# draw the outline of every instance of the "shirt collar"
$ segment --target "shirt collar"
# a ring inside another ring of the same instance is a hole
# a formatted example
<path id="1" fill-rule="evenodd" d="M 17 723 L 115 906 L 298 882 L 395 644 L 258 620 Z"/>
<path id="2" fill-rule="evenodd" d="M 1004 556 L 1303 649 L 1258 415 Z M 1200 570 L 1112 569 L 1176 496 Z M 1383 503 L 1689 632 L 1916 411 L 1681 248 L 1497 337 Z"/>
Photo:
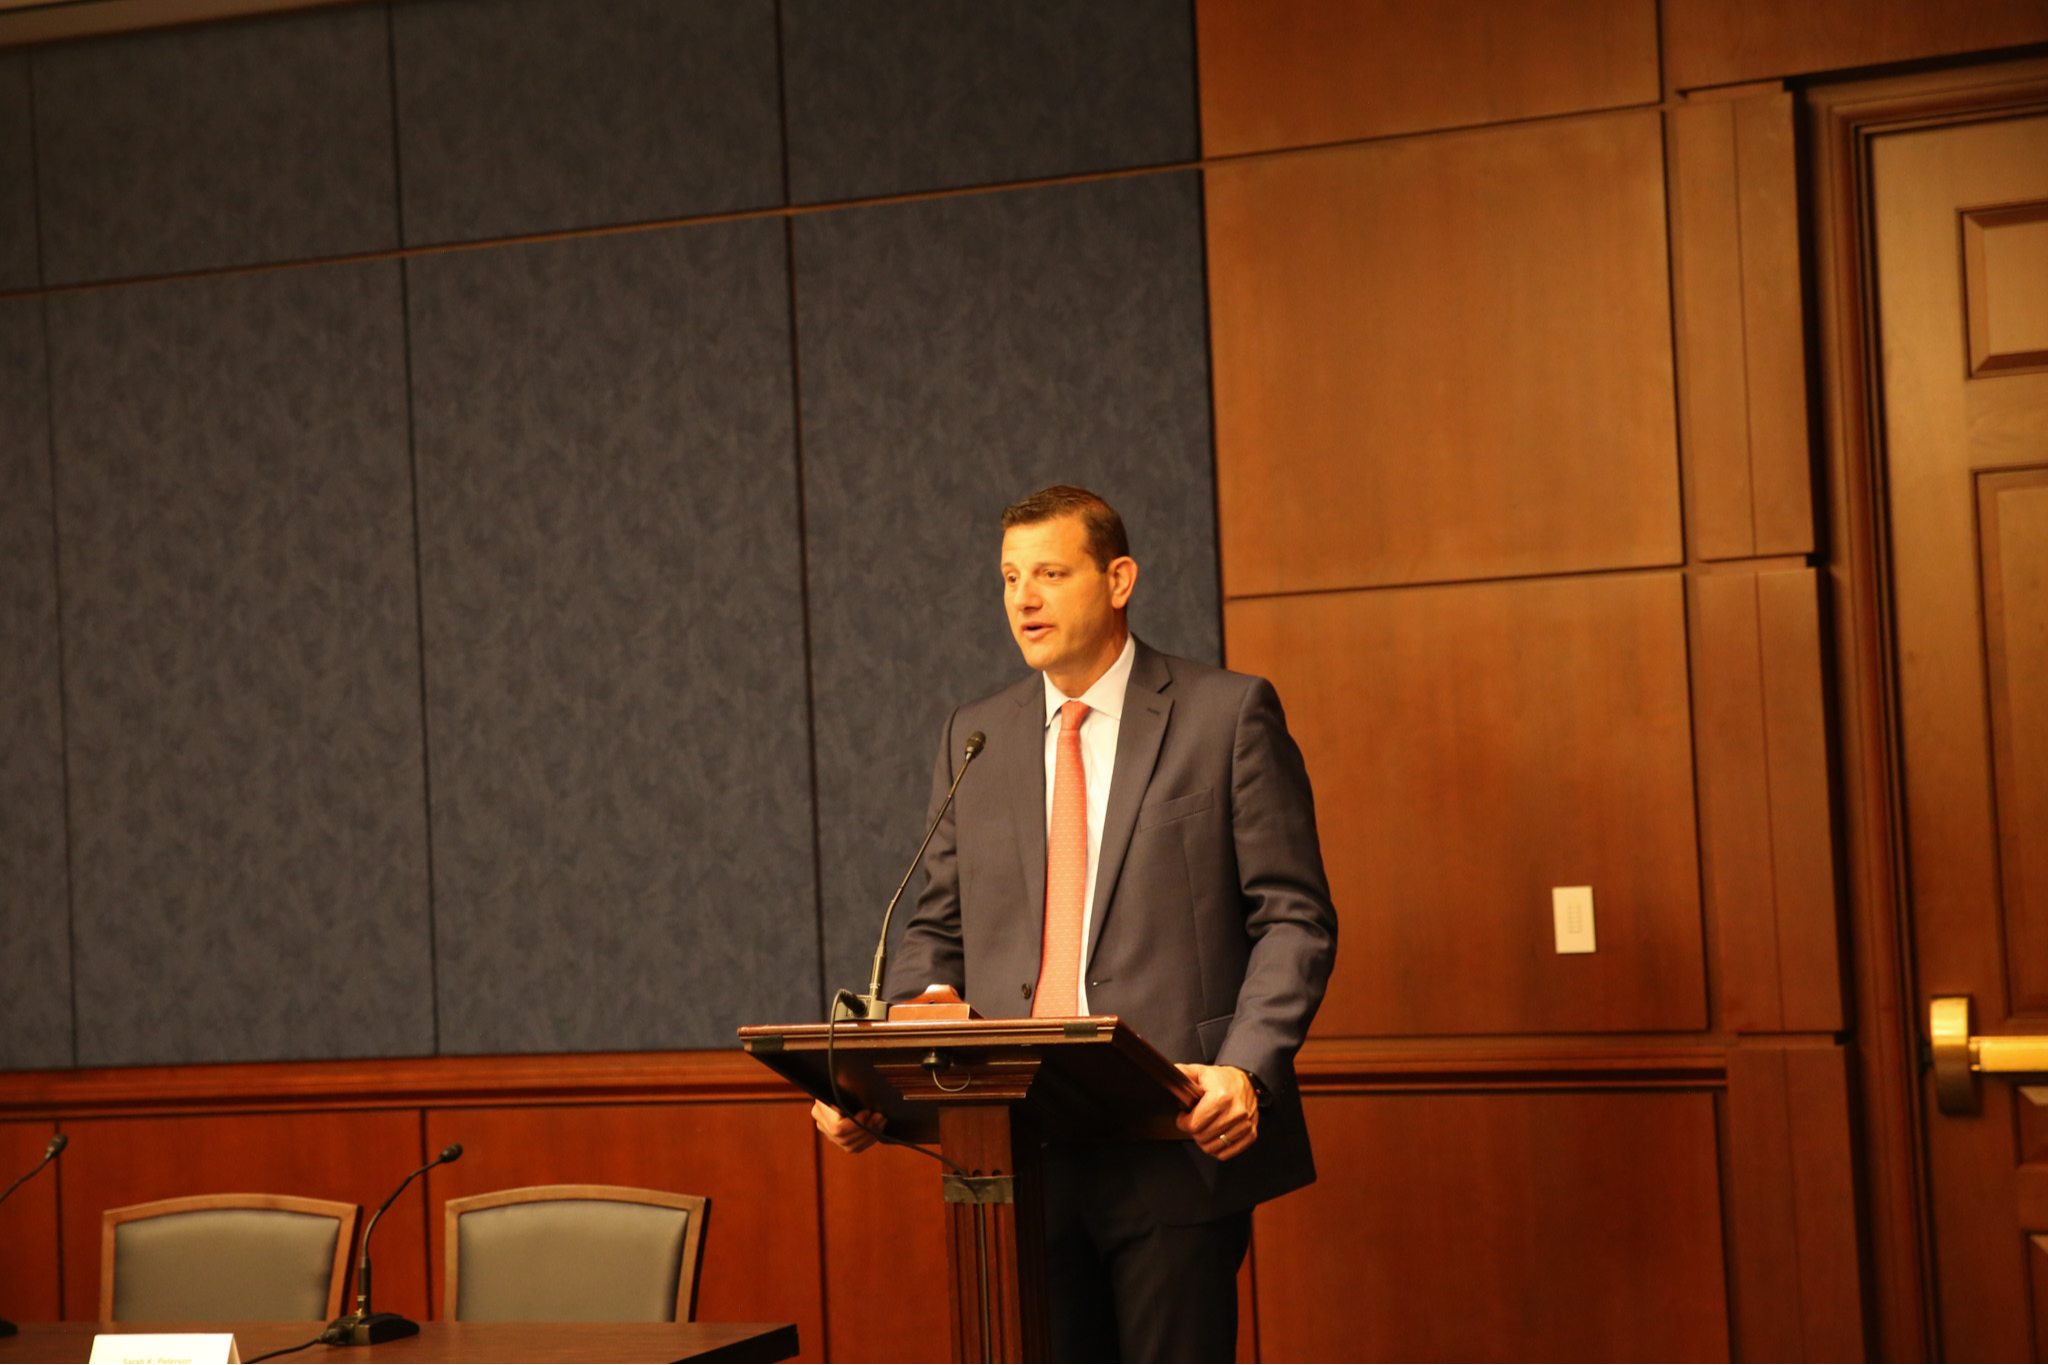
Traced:
<path id="1" fill-rule="evenodd" d="M 1062 706 L 1069 700 L 1078 700 L 1089 707 L 1091 713 L 1100 712 L 1119 722 L 1135 657 L 1135 634 L 1127 634 L 1126 643 L 1117 659 L 1103 675 L 1079 698 L 1068 698 L 1048 676 L 1043 675 L 1046 705 L 1045 725 L 1050 726 Z"/>

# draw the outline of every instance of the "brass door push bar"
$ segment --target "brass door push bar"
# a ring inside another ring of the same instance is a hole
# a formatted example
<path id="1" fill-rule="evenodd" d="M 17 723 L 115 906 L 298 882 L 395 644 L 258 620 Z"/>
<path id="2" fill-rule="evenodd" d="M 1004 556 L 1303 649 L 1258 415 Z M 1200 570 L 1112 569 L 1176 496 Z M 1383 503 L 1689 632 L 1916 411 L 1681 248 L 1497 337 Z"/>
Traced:
<path id="1" fill-rule="evenodd" d="M 1975 1073 L 2048 1073 L 2048 1036 L 1972 1036 L 1970 995 L 1935 997 L 1930 1003 L 1929 1026 L 1932 1065 L 1938 1109 L 1945 1115 L 1958 1116 L 1976 1114 L 1980 1108 Z"/>

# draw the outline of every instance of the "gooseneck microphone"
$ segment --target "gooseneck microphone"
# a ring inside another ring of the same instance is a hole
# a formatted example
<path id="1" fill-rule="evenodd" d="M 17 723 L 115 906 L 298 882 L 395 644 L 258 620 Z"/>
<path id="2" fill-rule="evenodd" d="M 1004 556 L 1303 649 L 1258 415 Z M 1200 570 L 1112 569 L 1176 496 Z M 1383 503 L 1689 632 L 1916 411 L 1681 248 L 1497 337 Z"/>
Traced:
<path id="1" fill-rule="evenodd" d="M 415 1179 L 435 1167 L 453 1162 L 463 1155 L 463 1146 L 452 1142 L 432 1160 L 407 1176 L 371 1217 L 364 1232 L 357 1274 L 356 1311 L 333 1320 L 317 1340 L 323 1343 L 342 1346 L 375 1344 L 419 1334 L 419 1325 L 399 1314 L 374 1312 L 372 1308 L 372 1271 L 370 1253 L 371 1237 L 380 1218 Z"/>
<path id="2" fill-rule="evenodd" d="M 51 1138 L 40 1161 L 29 1171 L 10 1184 L 4 1192 L 0 1192 L 0 1203 L 2 1203 L 23 1184 L 37 1174 L 68 1147 L 68 1135 L 59 1132 Z"/>
<path id="3" fill-rule="evenodd" d="M 15 1180 L 4 1192 L 0 1192 L 0 1204 L 4 1202 L 17 1189 L 51 1163 L 68 1145 L 68 1135 L 59 1132 L 51 1138 L 40 1161 L 29 1171 Z M 0 1338 L 16 1335 L 19 1328 L 12 1322 L 0 1317 Z"/>
<path id="4" fill-rule="evenodd" d="M 969 766 L 985 745 L 985 734 L 975 730 L 965 741 L 963 760 L 908 869 L 886 908 L 872 970 L 869 992 L 864 996 L 855 996 L 849 991 L 841 991 L 834 999 L 831 1016 L 833 1022 L 877 1022 L 887 1019 L 889 1008 L 882 996 L 882 983 L 885 972 L 891 919 L 931 840 L 950 807 Z"/>

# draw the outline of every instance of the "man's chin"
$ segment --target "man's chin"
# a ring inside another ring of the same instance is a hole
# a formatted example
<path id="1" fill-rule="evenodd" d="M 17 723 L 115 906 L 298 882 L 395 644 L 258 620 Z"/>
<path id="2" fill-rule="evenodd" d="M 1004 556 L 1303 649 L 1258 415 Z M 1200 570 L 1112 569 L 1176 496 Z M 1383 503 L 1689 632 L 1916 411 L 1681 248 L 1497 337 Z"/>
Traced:
<path id="1" fill-rule="evenodd" d="M 1018 637 L 1017 642 L 1023 659 L 1027 666 L 1035 671 L 1043 672 L 1047 668 L 1058 664 L 1057 651 L 1049 639 L 1034 641 Z"/>

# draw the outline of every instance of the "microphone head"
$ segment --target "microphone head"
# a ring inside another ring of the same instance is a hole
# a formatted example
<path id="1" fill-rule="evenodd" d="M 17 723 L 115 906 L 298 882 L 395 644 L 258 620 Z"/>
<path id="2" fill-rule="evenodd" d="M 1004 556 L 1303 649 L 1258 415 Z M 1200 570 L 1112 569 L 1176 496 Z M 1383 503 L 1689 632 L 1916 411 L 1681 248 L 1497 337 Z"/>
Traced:
<path id="1" fill-rule="evenodd" d="M 68 1134 L 59 1133 L 54 1135 L 47 1146 L 44 1159 L 48 1160 L 53 1158 L 65 1150 L 69 1142 Z"/>
<path id="2" fill-rule="evenodd" d="M 969 734 L 965 744 L 965 758 L 971 759 L 980 753 L 985 745 L 985 735 L 979 731 Z"/>
<path id="3" fill-rule="evenodd" d="M 459 1143 L 451 1143 L 442 1150 L 437 1159 L 437 1164 L 453 1163 L 463 1155 L 463 1146 Z"/>

